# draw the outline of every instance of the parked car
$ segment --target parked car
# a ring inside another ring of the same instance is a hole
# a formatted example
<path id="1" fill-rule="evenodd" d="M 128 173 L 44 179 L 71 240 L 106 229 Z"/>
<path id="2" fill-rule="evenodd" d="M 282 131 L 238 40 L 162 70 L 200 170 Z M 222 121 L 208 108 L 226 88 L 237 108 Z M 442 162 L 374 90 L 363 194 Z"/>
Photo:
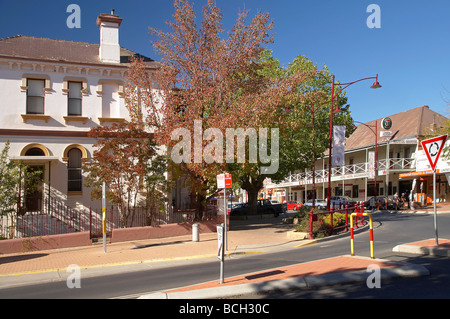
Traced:
<path id="1" fill-rule="evenodd" d="M 262 200 L 258 200 L 257 203 L 257 214 L 272 214 L 272 212 L 276 218 L 279 214 L 284 213 L 284 205 L 280 203 L 276 204 L 272 204 L 270 200 L 264 199 Z M 231 216 L 235 215 L 248 215 L 248 203 L 244 203 L 241 205 L 237 205 L 232 207 L 231 212 Z"/>
<path id="2" fill-rule="evenodd" d="M 331 203 L 331 207 L 338 209 L 339 208 L 345 208 L 346 205 L 348 205 L 348 207 L 353 207 L 357 204 L 354 200 L 347 196 L 332 196 L 330 199 Z"/>
<path id="3" fill-rule="evenodd" d="M 315 208 L 322 209 L 324 209 L 324 211 L 327 207 L 327 201 L 323 199 L 315 199 Z M 311 199 L 309 200 L 307 200 L 304 205 L 306 207 L 311 207 L 312 209 L 313 204 L 313 200 Z"/>
<path id="4" fill-rule="evenodd" d="M 298 203 L 294 201 L 288 201 L 286 202 L 287 210 L 297 210 L 303 207 L 303 204 Z"/>

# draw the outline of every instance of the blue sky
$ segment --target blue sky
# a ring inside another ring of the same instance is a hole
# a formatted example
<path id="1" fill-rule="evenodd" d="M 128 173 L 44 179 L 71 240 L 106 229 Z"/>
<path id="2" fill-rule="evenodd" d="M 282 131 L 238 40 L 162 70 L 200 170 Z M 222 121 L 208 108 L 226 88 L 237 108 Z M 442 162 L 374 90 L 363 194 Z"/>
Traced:
<path id="1" fill-rule="evenodd" d="M 346 90 L 353 118 L 357 121 L 366 122 L 423 105 L 429 105 L 432 110 L 447 116 L 449 108 L 446 101 L 450 99 L 450 0 L 419 1 L 415 0 L 277 0 L 216 0 L 217 5 L 223 10 L 225 30 L 230 30 L 239 10 L 248 9 L 251 16 L 259 10 L 269 12 L 274 23 L 274 43 L 270 46 L 274 55 L 285 66 L 299 55 L 305 55 L 318 64 L 320 69 L 325 63 L 338 81 L 349 82 L 379 74 L 379 81 L 383 88 L 376 90 L 368 89 L 373 81 L 369 80 L 352 85 Z M 101 13 L 109 13 L 112 8 L 124 19 L 120 29 L 120 44 L 124 47 L 155 59 L 148 27 L 165 29 L 165 20 L 172 20 L 173 4 L 171 0 L 86 1 L 80 0 L 0 1 L 0 38 L 13 36 L 18 34 L 41 37 L 99 43 L 99 33 L 95 18 Z M 73 3 L 81 7 L 81 29 L 69 29 L 65 22 L 70 14 L 66 12 L 67 6 Z M 379 5 L 381 12 L 381 28 L 369 28 L 365 22 L 371 13 L 365 11 L 371 3 Z M 206 0 L 196 0 L 195 5 L 199 17 Z"/>

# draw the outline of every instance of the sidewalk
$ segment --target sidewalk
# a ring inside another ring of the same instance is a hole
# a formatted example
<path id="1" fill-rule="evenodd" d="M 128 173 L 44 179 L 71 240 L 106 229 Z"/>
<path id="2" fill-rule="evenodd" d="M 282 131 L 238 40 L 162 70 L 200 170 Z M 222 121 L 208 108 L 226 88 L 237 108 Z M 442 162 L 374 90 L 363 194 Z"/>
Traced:
<path id="1" fill-rule="evenodd" d="M 153 267 L 165 267 L 175 262 L 191 260 L 206 261 L 217 260 L 217 233 L 200 234 L 200 242 L 192 242 L 192 236 L 182 236 L 162 239 L 144 240 L 112 244 L 108 244 L 104 253 L 102 244 L 84 247 L 4 255 L 0 255 L 0 288 L 4 288 L 31 283 L 66 280 L 68 275 L 67 266 L 75 264 L 81 268 L 83 277 L 104 275 L 121 272 L 148 269 L 149 265 Z M 218 298 L 277 289 L 297 288 L 343 282 L 367 280 L 368 275 L 367 270 L 368 265 L 376 264 L 380 267 L 382 276 L 416 276 L 427 275 L 428 271 L 421 266 L 355 256 L 340 256 L 337 257 L 268 270 L 252 274 L 225 279 L 224 284 L 220 285 L 217 281 L 144 296 L 141 298 Z M 292 249 L 317 243 L 317 240 L 291 240 L 286 234 L 293 226 L 281 223 L 281 218 L 274 220 L 254 220 L 258 225 L 233 224 L 234 230 L 228 231 L 228 257 L 269 252 L 275 250 Z M 450 248 L 450 241 L 442 239 L 438 248 L 448 252 Z M 414 247 L 419 246 L 419 253 L 424 254 L 422 247 L 428 243 L 408 244 Z M 403 247 L 397 247 L 402 251 Z"/>
<path id="2" fill-rule="evenodd" d="M 82 276 L 90 276 L 115 273 L 127 270 L 138 270 L 149 264 L 162 267 L 177 261 L 217 259 L 217 233 L 201 233 L 198 242 L 193 242 L 191 235 L 157 239 L 142 240 L 119 243 L 106 244 L 106 253 L 104 253 L 102 244 L 82 247 L 39 251 L 0 255 L 0 288 L 38 281 L 44 281 L 65 280 L 68 265 L 78 265 L 82 270 Z M 285 249 L 297 245 L 310 244 L 309 240 L 297 241 L 288 238 L 286 233 L 292 229 L 292 225 L 281 224 L 281 219 L 254 220 L 257 226 L 247 225 L 243 222 L 233 222 L 237 230 L 228 231 L 228 245 L 227 256 L 231 256 L 260 253 L 273 249 L 280 249 L 286 245 Z"/>

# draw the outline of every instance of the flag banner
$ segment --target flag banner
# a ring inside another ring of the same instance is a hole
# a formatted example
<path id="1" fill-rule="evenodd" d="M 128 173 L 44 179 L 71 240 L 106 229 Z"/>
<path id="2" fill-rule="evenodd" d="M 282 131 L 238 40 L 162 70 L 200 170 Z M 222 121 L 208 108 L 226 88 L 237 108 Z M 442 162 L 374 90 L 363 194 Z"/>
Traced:
<path id="1" fill-rule="evenodd" d="M 344 126 L 334 126 L 333 129 L 333 138 L 332 159 L 332 166 L 344 166 L 345 164 L 345 135 L 346 127 Z"/>
<path id="2" fill-rule="evenodd" d="M 368 154 L 368 178 L 373 179 L 375 178 L 375 152 L 371 151 Z"/>

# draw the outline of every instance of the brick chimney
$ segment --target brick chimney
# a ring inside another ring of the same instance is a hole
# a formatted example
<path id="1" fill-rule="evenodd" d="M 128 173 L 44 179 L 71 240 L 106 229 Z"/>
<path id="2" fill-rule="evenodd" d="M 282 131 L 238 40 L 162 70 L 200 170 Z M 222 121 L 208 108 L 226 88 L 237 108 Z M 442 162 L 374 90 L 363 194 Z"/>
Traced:
<path id="1" fill-rule="evenodd" d="M 122 20 L 119 16 L 114 14 L 114 10 L 111 10 L 111 14 L 100 14 L 97 19 L 96 23 L 100 28 L 100 40 L 99 57 L 102 62 L 113 63 L 120 63 L 120 56 L 119 33 L 119 28 Z"/>

